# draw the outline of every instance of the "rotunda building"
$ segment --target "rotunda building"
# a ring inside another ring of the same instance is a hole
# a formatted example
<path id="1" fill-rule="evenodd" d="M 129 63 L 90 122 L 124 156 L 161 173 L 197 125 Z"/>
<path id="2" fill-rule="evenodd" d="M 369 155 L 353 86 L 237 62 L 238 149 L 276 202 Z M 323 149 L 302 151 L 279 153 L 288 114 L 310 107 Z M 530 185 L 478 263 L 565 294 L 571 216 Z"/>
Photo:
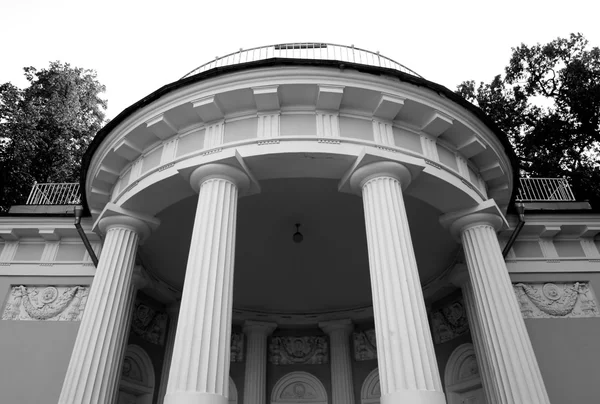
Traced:
<path id="1" fill-rule="evenodd" d="M 559 373 L 548 358 L 538 364 L 539 352 L 551 352 L 553 345 L 542 341 L 545 326 L 524 322 L 524 318 L 596 317 L 600 315 L 591 286 L 592 276 L 559 275 L 554 262 L 572 258 L 580 273 L 594 273 L 592 260 L 600 260 L 600 217 L 539 217 L 523 226 L 514 209 L 519 184 L 517 159 L 507 138 L 482 111 L 459 96 L 385 56 L 358 48 L 321 43 L 292 43 L 242 50 L 209 62 L 128 107 L 98 133 L 84 156 L 82 181 L 83 237 L 92 238 L 86 259 L 99 255 L 91 285 L 68 289 L 15 286 L 3 318 L 18 319 L 26 298 L 51 305 L 60 294 L 86 307 L 64 318 L 79 321 L 58 399 L 61 404 L 83 403 L 212 404 L 362 404 L 549 403 L 548 390 Z M 37 233 L 66 257 L 64 243 L 75 231 L 65 226 L 53 231 L 41 226 Z M 18 254 L 17 238 L 31 235 L 30 226 L 4 232 L 5 246 L 0 258 Z M 83 276 L 84 272 L 71 272 L 58 268 L 57 276 Z M 527 258 L 507 268 L 507 260 Z"/>
<path id="2" fill-rule="evenodd" d="M 493 395 L 518 395 L 516 402 L 547 403 L 547 396 L 501 254 L 496 232 L 507 226 L 504 216 L 515 186 L 515 157 L 506 139 L 479 110 L 452 93 L 386 57 L 363 50 L 320 43 L 274 45 L 235 53 L 198 68 L 126 109 L 97 135 L 85 156 L 84 205 L 106 239 L 59 402 L 79 402 L 89 388 L 107 397 L 113 394 L 127 331 L 133 291 L 149 277 L 170 292 L 172 317 L 160 396 L 165 404 L 226 403 L 233 384 L 244 404 L 307 402 L 341 404 L 362 402 L 442 404 L 446 402 L 428 316 L 428 302 L 451 283 L 466 290 L 465 304 L 472 328 L 482 382 L 472 395 L 480 402 L 498 402 Z M 134 276 L 136 254 L 144 272 Z"/>

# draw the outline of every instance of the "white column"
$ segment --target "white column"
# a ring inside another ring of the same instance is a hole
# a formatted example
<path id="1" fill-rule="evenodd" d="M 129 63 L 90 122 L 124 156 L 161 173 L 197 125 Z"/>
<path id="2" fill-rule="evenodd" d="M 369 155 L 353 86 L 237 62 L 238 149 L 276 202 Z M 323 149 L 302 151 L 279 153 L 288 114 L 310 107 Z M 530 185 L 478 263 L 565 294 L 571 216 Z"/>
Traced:
<path id="1" fill-rule="evenodd" d="M 233 276 L 238 188 L 249 186 L 249 180 L 246 174 L 234 167 L 221 164 L 210 164 L 197 168 L 191 175 L 191 185 L 200 193 L 195 217 L 178 322 L 166 396 L 164 402 L 168 404 L 227 404 L 229 379 Z"/>
<path id="2" fill-rule="evenodd" d="M 169 318 L 169 322 L 168 331 L 165 344 L 165 350 L 158 397 L 158 404 L 163 404 L 165 397 L 170 369 L 171 365 L 177 325 L 180 308 L 180 302 L 175 302 L 168 306 L 167 311 Z"/>
<path id="3" fill-rule="evenodd" d="M 319 323 L 319 327 L 329 336 L 330 344 L 332 389 L 332 404 L 355 404 L 352 374 L 352 370 L 350 346 L 350 336 L 354 328 L 350 319 L 336 320 Z"/>
<path id="4" fill-rule="evenodd" d="M 458 218 L 451 226 L 452 231 L 460 235 L 464 250 L 471 284 L 466 286 L 466 298 L 472 308 L 471 313 L 473 326 L 477 329 L 475 337 L 477 349 L 490 364 L 481 370 L 491 372 L 491 377 L 483 380 L 494 385 L 488 387 L 489 394 L 496 394 L 492 402 L 500 404 L 539 404 L 550 403 L 537 362 L 513 289 L 512 284 L 500 248 L 496 233 L 502 222 L 501 216 L 489 213 L 473 213 Z"/>
<path id="5" fill-rule="evenodd" d="M 273 323 L 253 321 L 246 321 L 243 330 L 246 336 L 247 343 L 246 348 L 246 362 L 244 384 L 244 394 L 243 403 L 248 404 L 266 404 L 267 400 L 266 387 L 266 372 L 267 350 L 267 338 L 276 328 L 277 324 Z"/>
<path id="6" fill-rule="evenodd" d="M 100 230 L 106 234 L 103 251 L 95 275 L 77 336 L 59 400 L 59 404 L 68 404 L 109 403 L 115 395 L 120 375 L 118 371 L 121 365 L 123 350 L 127 335 L 133 302 L 133 290 L 132 279 L 135 255 L 140 238 L 147 236 L 150 230 L 146 223 L 136 218 L 124 216 L 112 216 L 101 220 L 99 224 Z"/>
<path id="7" fill-rule="evenodd" d="M 351 184 L 354 189 L 360 188 L 362 192 L 365 216 L 378 353 L 378 360 L 381 388 L 381 404 L 397 403 L 432 404 L 445 403 L 424 302 L 420 280 L 409 229 L 402 191 L 412 179 L 407 168 L 395 162 L 378 162 L 359 168 L 351 177 Z"/>

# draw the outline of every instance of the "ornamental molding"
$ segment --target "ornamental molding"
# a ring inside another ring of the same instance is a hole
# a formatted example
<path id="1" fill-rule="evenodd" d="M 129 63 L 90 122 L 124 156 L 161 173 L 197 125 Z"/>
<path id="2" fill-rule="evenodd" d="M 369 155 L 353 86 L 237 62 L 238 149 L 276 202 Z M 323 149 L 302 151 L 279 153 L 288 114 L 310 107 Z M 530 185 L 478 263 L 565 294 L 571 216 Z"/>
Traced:
<path id="1" fill-rule="evenodd" d="M 321 364 L 328 363 L 328 344 L 325 337 L 308 336 L 304 337 L 272 337 L 269 347 L 269 362 L 278 365 L 305 364 Z"/>
<path id="2" fill-rule="evenodd" d="M 600 313 L 594 294 L 588 282 L 546 283 L 521 283 L 512 284 L 521 310 L 523 318 L 566 318 L 599 317 Z"/>
<path id="3" fill-rule="evenodd" d="M 316 377 L 309 373 L 297 371 L 289 373 L 281 378 L 276 384 L 271 395 L 271 404 L 284 403 L 296 404 L 301 403 L 327 404 L 328 400 L 326 391 L 322 383 Z"/>
<path id="4" fill-rule="evenodd" d="M 378 368 L 376 368 L 370 372 L 363 383 L 361 390 L 361 404 L 380 404 L 381 390 Z"/>
<path id="5" fill-rule="evenodd" d="M 140 301 L 136 301 L 134 305 L 133 316 L 131 324 L 131 330 L 137 335 L 146 341 L 158 345 L 164 345 L 165 338 L 166 334 L 168 314 L 165 312 L 159 311 Z"/>
<path id="6" fill-rule="evenodd" d="M 377 359 L 377 349 L 376 340 L 375 329 L 369 329 L 371 330 L 359 331 L 353 332 L 354 357 L 356 361 L 363 361 Z"/>
<path id="7" fill-rule="evenodd" d="M 244 333 L 231 333 L 230 357 L 230 362 L 244 362 Z"/>
<path id="8" fill-rule="evenodd" d="M 462 296 L 431 313 L 431 319 L 434 343 L 439 344 L 447 342 L 461 335 L 466 334 L 469 330 L 467 316 Z"/>
<path id="9" fill-rule="evenodd" d="M 66 321 L 80 321 L 83 313 L 89 292 L 89 286 L 58 286 L 21 285 L 17 286 L 12 286 L 11 291 L 7 299 L 2 316 L 2 320 Z"/>

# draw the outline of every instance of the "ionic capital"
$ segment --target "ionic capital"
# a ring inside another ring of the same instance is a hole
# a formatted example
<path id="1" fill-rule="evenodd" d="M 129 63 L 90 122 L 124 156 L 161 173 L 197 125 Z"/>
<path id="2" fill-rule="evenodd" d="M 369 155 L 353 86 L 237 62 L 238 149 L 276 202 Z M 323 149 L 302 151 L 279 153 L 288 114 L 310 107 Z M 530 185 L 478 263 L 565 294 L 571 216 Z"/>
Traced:
<path id="1" fill-rule="evenodd" d="M 405 189 L 409 185 L 412 180 L 411 171 L 403 165 L 399 163 L 390 161 L 378 161 L 380 162 L 371 163 L 357 169 L 352 175 L 350 179 L 350 187 L 359 193 L 365 184 L 371 180 L 378 178 L 387 177 L 395 179 L 400 183 L 402 189 Z"/>
<path id="2" fill-rule="evenodd" d="M 256 321 L 248 320 L 244 322 L 243 331 L 246 335 L 255 335 L 257 334 L 267 336 L 271 334 L 277 327 L 277 323 L 267 322 L 262 322 Z"/>
<path id="3" fill-rule="evenodd" d="M 160 220 L 156 218 L 127 209 L 125 209 L 113 203 L 108 203 L 93 226 L 93 231 L 105 234 L 112 228 L 123 228 L 128 229 L 136 233 L 140 240 L 140 244 L 159 226 Z"/>
<path id="4" fill-rule="evenodd" d="M 193 171 L 190 177 L 190 183 L 193 189 L 198 193 L 203 182 L 213 179 L 223 179 L 233 183 L 239 189 L 240 193 L 244 193 L 251 185 L 251 181 L 247 174 L 242 170 L 227 164 L 217 163 L 213 163 L 209 164 L 203 165 Z"/>
<path id="5" fill-rule="evenodd" d="M 501 229 L 509 227 L 508 223 L 498 207 L 493 200 L 489 200 L 475 207 L 466 209 L 459 211 L 445 214 L 440 217 L 440 222 L 444 227 L 449 229 L 453 237 L 460 241 L 462 233 L 466 230 L 473 227 L 482 225 L 491 226 L 497 231 Z"/>
<path id="6" fill-rule="evenodd" d="M 330 335 L 335 332 L 338 331 L 342 332 L 345 335 L 349 335 L 354 329 L 354 325 L 350 319 L 343 319 L 341 320 L 334 320 L 322 322 L 318 324 L 321 329 L 327 334 Z"/>

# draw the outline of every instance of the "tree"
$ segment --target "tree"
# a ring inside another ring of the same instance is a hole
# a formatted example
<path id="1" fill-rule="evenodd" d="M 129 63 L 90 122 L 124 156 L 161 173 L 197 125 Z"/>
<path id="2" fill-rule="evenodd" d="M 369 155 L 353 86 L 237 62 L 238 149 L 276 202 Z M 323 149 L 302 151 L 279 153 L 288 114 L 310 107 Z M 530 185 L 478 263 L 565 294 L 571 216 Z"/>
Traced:
<path id="1" fill-rule="evenodd" d="M 32 67 L 23 68 L 30 86 L 20 89 L 8 82 L 0 85 L 0 179 L 2 191 L 0 195 L 0 211 L 5 211 L 13 204 L 24 203 L 34 182 L 78 182 L 82 156 L 92 138 L 104 123 L 107 102 L 99 97 L 105 91 L 105 87 L 96 80 L 96 71 L 69 66 L 69 63 L 51 62 L 48 68 L 38 70 Z"/>
<path id="2" fill-rule="evenodd" d="M 505 132 L 514 146 L 521 163 L 522 174 L 543 177 L 568 177 L 578 199 L 589 199 L 594 208 L 600 208 L 600 50 L 597 46 L 589 49 L 587 40 L 580 34 L 571 34 L 568 39 L 560 38 L 543 45 L 528 46 L 524 44 L 512 49 L 512 55 L 503 77 L 499 74 L 489 83 L 481 83 L 476 87 L 474 81 L 462 82 L 457 89 L 457 93 L 477 105 L 494 120 L 501 130 Z"/>

